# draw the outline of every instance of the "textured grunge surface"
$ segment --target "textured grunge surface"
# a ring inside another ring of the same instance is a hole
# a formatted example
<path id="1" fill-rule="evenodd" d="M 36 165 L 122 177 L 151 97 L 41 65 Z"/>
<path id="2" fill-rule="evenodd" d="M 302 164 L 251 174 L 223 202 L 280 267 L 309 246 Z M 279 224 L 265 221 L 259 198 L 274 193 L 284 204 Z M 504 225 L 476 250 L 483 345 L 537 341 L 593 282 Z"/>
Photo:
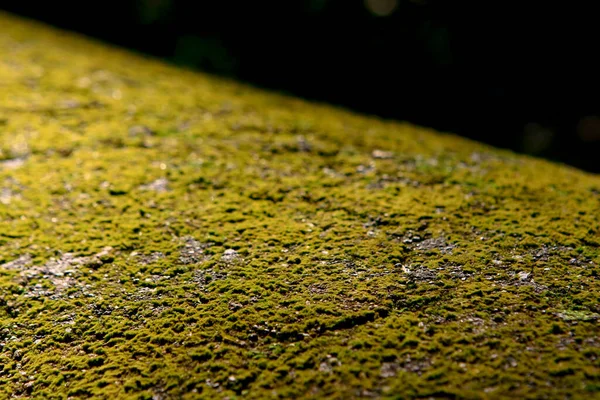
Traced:
<path id="1" fill-rule="evenodd" d="M 332 107 L 316 105 L 168 66 L 0 13 L 0 398 L 128 398 L 135 399 L 222 398 L 578 398 L 600 396 L 600 267 L 600 178 L 563 166 L 516 155 L 418 127 L 359 116 Z"/>

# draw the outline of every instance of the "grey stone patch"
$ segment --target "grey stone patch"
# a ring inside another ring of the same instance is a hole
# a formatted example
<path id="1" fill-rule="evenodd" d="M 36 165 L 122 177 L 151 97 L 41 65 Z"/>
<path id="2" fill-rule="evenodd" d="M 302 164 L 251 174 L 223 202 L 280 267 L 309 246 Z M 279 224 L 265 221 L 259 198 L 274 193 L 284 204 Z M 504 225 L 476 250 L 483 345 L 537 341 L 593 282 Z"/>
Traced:
<path id="1" fill-rule="evenodd" d="M 203 243 L 198 241 L 192 237 L 183 237 L 184 245 L 180 251 L 180 255 L 179 260 L 182 264 L 193 264 L 205 261 L 209 259 L 210 255 L 205 254 L 205 250 L 213 245 L 213 243 Z"/>
<path id="2" fill-rule="evenodd" d="M 373 182 L 369 183 L 366 187 L 368 189 L 383 189 L 390 184 L 401 184 L 407 186 L 416 187 L 414 188 L 421 187 L 422 183 L 404 176 L 398 176 L 394 177 L 387 174 L 383 174 L 379 179 Z"/>
<path id="3" fill-rule="evenodd" d="M 89 285 L 83 285 L 75 279 L 79 268 L 84 266 L 96 268 L 113 260 L 112 253 L 112 247 L 106 247 L 100 252 L 91 256 L 75 257 L 70 253 L 65 253 L 59 258 L 53 258 L 44 264 L 40 266 L 28 264 L 23 264 L 25 268 L 21 268 L 19 280 L 22 284 L 28 285 L 28 297 L 35 297 L 59 295 L 67 289 L 75 286 L 81 288 L 84 293 L 89 287 Z M 51 283 L 55 289 L 46 288 L 42 283 L 38 283 L 32 286 L 27 284 L 34 279 L 43 279 Z"/>
<path id="4" fill-rule="evenodd" d="M 438 279 L 438 273 L 422 265 L 410 266 L 399 265 L 403 273 L 407 276 L 409 280 L 413 281 L 422 282 L 427 282 L 431 283 Z"/>
<path id="5" fill-rule="evenodd" d="M 419 361 L 411 359 L 410 355 L 407 355 L 404 360 L 400 361 L 392 362 L 385 362 L 381 365 L 380 370 L 380 377 L 384 378 L 388 378 L 395 377 L 399 371 L 403 371 L 415 373 L 420 375 L 431 366 L 431 362 L 427 361 L 419 360 Z"/>
<path id="6" fill-rule="evenodd" d="M 473 162 L 478 163 L 489 160 L 495 159 L 495 157 L 494 156 L 489 154 L 490 153 L 485 153 L 473 152 L 470 156 L 470 160 Z"/>
<path id="7" fill-rule="evenodd" d="M 388 222 L 385 217 L 389 216 L 386 214 L 383 216 L 378 216 L 374 218 L 371 217 L 368 222 L 364 223 L 363 226 L 365 228 L 375 227 L 383 225 L 385 225 L 390 222 Z"/>
<path id="8" fill-rule="evenodd" d="M 325 359 L 319 365 L 319 371 L 323 373 L 327 373 L 328 374 L 333 372 L 334 368 L 338 367 L 342 365 L 340 361 L 337 358 L 330 355 L 327 355 Z"/>
<path id="9" fill-rule="evenodd" d="M 556 255 L 567 254 L 571 252 L 574 248 L 563 246 L 550 246 L 544 245 L 539 248 L 532 250 L 530 253 L 535 261 L 544 261 L 544 262 L 548 261 L 551 256 Z"/>
<path id="10" fill-rule="evenodd" d="M 470 315 L 468 315 L 458 320 L 462 323 L 468 324 L 474 326 L 480 327 L 486 325 L 486 321 L 484 319 Z"/>
<path id="11" fill-rule="evenodd" d="M 482 334 L 491 328 L 495 327 L 497 323 L 490 321 L 485 321 L 484 319 L 470 315 L 460 318 L 459 321 L 462 324 L 470 327 L 472 333 L 477 334 Z"/>
<path id="12" fill-rule="evenodd" d="M 233 249 L 226 249 L 221 257 L 221 260 L 227 263 L 231 263 L 236 261 L 240 259 L 240 257 L 237 251 Z"/>
<path id="13" fill-rule="evenodd" d="M 55 326 L 66 326 L 73 325 L 75 324 L 75 320 L 77 316 L 75 313 L 64 313 L 56 317 L 56 318 L 53 322 L 54 327 Z"/>
<path id="14" fill-rule="evenodd" d="M 27 158 L 25 157 L 18 157 L 10 159 L 0 160 L 0 169 L 4 169 L 11 170 L 16 169 L 22 167 L 25 163 Z"/>
<path id="15" fill-rule="evenodd" d="M 571 336 L 561 337 L 556 345 L 557 349 L 564 351 L 564 350 L 571 349 L 580 352 L 585 349 L 591 347 L 596 348 L 600 348 L 600 341 L 597 336 L 589 337 L 584 339 L 583 342 L 579 342 L 577 337 Z M 593 355 L 589 355 L 585 357 L 592 361 L 596 361 L 597 357 Z"/>
<path id="16" fill-rule="evenodd" d="M 62 100 L 58 103 L 57 108 L 62 109 L 74 109 L 82 107 L 82 103 L 77 100 L 71 99 L 64 99 L 66 100 Z"/>
<path id="17" fill-rule="evenodd" d="M 234 312 L 244 307 L 242 303 L 231 301 L 228 305 L 229 310 Z"/>
<path id="18" fill-rule="evenodd" d="M 154 263 L 159 260 L 165 257 L 165 255 L 161 252 L 152 252 L 154 253 L 146 254 L 135 254 L 137 260 L 140 264 L 147 265 Z"/>
<path id="19" fill-rule="evenodd" d="M 340 173 L 333 169 L 328 167 L 324 167 L 322 170 L 323 174 L 324 174 L 331 178 L 342 178 L 345 176 L 341 173 Z"/>
<path id="20" fill-rule="evenodd" d="M 400 368 L 399 364 L 395 362 L 386 362 L 381 365 L 380 372 L 380 377 L 384 378 L 388 378 L 396 376 L 397 373 Z"/>
<path id="21" fill-rule="evenodd" d="M 517 274 L 520 281 L 524 282 L 528 282 L 530 279 L 530 275 L 532 275 L 528 272 L 522 271 Z"/>
<path id="22" fill-rule="evenodd" d="M 326 261 L 322 260 L 320 265 L 339 266 L 342 268 L 340 272 L 344 274 L 347 279 L 352 279 L 367 280 L 378 277 L 388 276 L 397 272 L 392 268 L 387 268 L 383 265 L 377 266 L 366 266 L 354 260 L 342 259 L 335 258 Z M 309 290 L 314 291 L 325 290 L 326 286 L 321 284 L 317 285 L 311 285 L 312 289 L 309 286 Z"/>
<path id="23" fill-rule="evenodd" d="M 581 311 L 566 310 L 556 314 L 556 316 L 566 321 L 598 321 L 600 318 L 600 314 L 591 312 Z"/>
<path id="24" fill-rule="evenodd" d="M 548 290 L 548 287 L 545 285 L 539 284 L 535 282 L 533 274 L 530 273 L 530 272 L 522 271 L 517 272 L 509 272 L 510 280 L 506 280 L 494 281 L 502 287 L 511 287 L 529 286 L 533 287 L 536 293 L 541 293 Z"/>
<path id="25" fill-rule="evenodd" d="M 200 287 L 200 289 L 205 290 L 210 283 L 219 280 L 226 279 L 228 275 L 224 272 L 216 271 L 212 268 L 204 270 L 196 270 L 193 275 L 192 281 Z"/>
<path id="26" fill-rule="evenodd" d="M 389 151 L 387 151 L 376 149 L 378 150 L 374 150 L 371 154 L 372 158 L 377 159 L 390 159 L 394 157 L 394 156 L 393 152 Z"/>
<path id="27" fill-rule="evenodd" d="M 355 262 L 351 260 L 334 260 L 329 261 L 329 265 L 333 265 L 340 264 L 344 266 L 343 272 L 347 275 L 353 277 L 358 277 L 364 274 L 368 271 L 368 268 Z"/>
<path id="28" fill-rule="evenodd" d="M 475 274 L 471 272 L 467 272 L 463 270 L 462 266 L 456 265 L 451 265 L 445 266 L 437 268 L 438 271 L 444 271 L 451 279 L 456 280 L 460 280 L 464 281 L 472 277 Z"/>
<path id="29" fill-rule="evenodd" d="M 313 284 L 309 285 L 308 290 L 312 295 L 320 295 L 325 294 L 328 290 L 327 291 L 327 286 L 323 283 L 319 283 L 317 284 Z"/>
<path id="30" fill-rule="evenodd" d="M 171 277 L 166 275 L 158 275 L 154 274 L 147 277 L 144 280 L 144 282 L 149 283 L 158 283 L 162 281 L 171 279 Z"/>
<path id="31" fill-rule="evenodd" d="M 6 188 L 0 188 L 0 203 L 6 205 L 10 204 L 12 200 L 19 199 L 21 198 L 21 195 L 15 192 L 12 189 L 4 187 Z"/>
<path id="32" fill-rule="evenodd" d="M 374 182 L 372 182 L 366 185 L 366 188 L 372 190 L 384 189 L 386 186 L 386 182 L 382 180 L 378 180 Z"/>
<path id="33" fill-rule="evenodd" d="M 296 137 L 298 149 L 301 152 L 309 152 L 313 149 L 311 145 L 306 139 L 303 135 L 299 135 Z"/>
<path id="34" fill-rule="evenodd" d="M 400 363 L 402 369 L 409 372 L 416 373 L 420 375 L 431 366 L 431 362 L 428 360 L 413 360 L 410 355 L 407 355 L 404 360 Z"/>
<path id="35" fill-rule="evenodd" d="M 178 132 L 183 132 L 187 130 L 192 126 L 193 122 L 194 121 L 188 120 L 184 120 L 177 125 L 177 128 Z"/>
<path id="36" fill-rule="evenodd" d="M 170 190 L 169 185 L 169 181 L 165 178 L 160 178 L 156 180 L 147 184 L 141 185 L 138 189 L 145 191 L 152 191 L 160 193 L 169 191 Z"/>
<path id="37" fill-rule="evenodd" d="M 35 274 L 41 273 L 45 275 L 60 276 L 78 267 L 85 266 L 97 267 L 105 263 L 112 251 L 112 247 L 106 247 L 100 252 L 91 256 L 75 257 L 70 253 L 65 253 L 58 259 L 54 258 L 50 259 L 47 263 L 41 266 L 36 266 L 26 271 Z"/>
<path id="38" fill-rule="evenodd" d="M 508 161 L 509 159 L 505 157 L 501 157 L 495 154 L 484 152 L 473 152 L 470 156 L 470 161 L 476 164 L 493 161 Z"/>
<path id="39" fill-rule="evenodd" d="M 372 162 L 367 165 L 360 165 L 356 168 L 356 172 L 360 174 L 367 174 L 376 170 L 376 167 L 374 163 Z"/>
<path id="40" fill-rule="evenodd" d="M 111 315 L 113 312 L 119 309 L 119 307 L 115 305 L 111 304 L 101 304 L 93 303 L 88 305 L 88 309 L 91 311 L 94 316 L 98 317 Z"/>
<path id="41" fill-rule="evenodd" d="M 144 125 L 135 125 L 131 127 L 130 127 L 128 132 L 130 136 L 134 137 L 139 136 L 151 136 L 155 135 L 155 132 L 148 127 Z"/>
<path id="42" fill-rule="evenodd" d="M 55 288 L 47 287 L 40 283 L 30 286 L 26 288 L 25 296 L 31 298 L 37 299 L 45 297 L 55 300 L 55 299 L 64 298 L 63 292 L 67 289 L 72 288 L 76 288 L 79 290 L 77 294 L 73 295 L 74 294 L 69 295 L 69 298 L 82 297 L 82 296 L 89 297 L 95 297 L 91 290 L 92 286 L 88 284 L 84 285 L 72 276 L 65 276 L 67 277 L 54 278 L 50 279 Z"/>
<path id="43" fill-rule="evenodd" d="M 3 264 L 0 264 L 0 268 L 7 270 L 23 270 L 30 266 L 32 263 L 32 257 L 30 254 L 20 255 L 17 259 Z"/>
<path id="44" fill-rule="evenodd" d="M 166 400 L 168 399 L 166 390 L 162 388 L 153 388 L 152 400 Z M 192 392 L 195 393 L 199 390 L 193 388 Z"/>
<path id="45" fill-rule="evenodd" d="M 423 251 L 437 250 L 444 254 L 452 254 L 453 249 L 456 248 L 456 245 L 447 243 L 445 238 L 443 236 L 435 238 L 426 239 L 422 241 L 417 243 L 414 250 Z"/>
<path id="46" fill-rule="evenodd" d="M 500 162 L 506 164 L 510 163 L 511 164 L 520 163 L 516 159 L 500 155 L 484 152 L 473 152 L 470 156 L 469 160 L 465 162 L 459 162 L 457 165 L 458 168 L 464 168 L 469 170 L 473 173 L 478 172 L 484 175 L 487 171 L 487 169 L 483 168 L 487 164 L 496 163 Z"/>
<path id="47" fill-rule="evenodd" d="M 529 255 L 532 257 L 535 262 L 547 263 L 551 258 L 559 258 L 562 260 L 567 261 L 571 265 L 579 267 L 584 267 L 595 266 L 595 263 L 590 258 L 580 255 L 572 256 L 574 250 L 572 247 L 560 245 L 543 245 L 532 249 L 528 249 L 524 251 L 521 249 L 514 249 L 512 252 L 514 260 L 521 260 L 524 256 Z"/>
<path id="48" fill-rule="evenodd" d="M 579 267 L 590 266 L 594 266 L 595 264 L 593 261 L 588 258 L 582 258 L 584 259 L 578 258 L 570 258 L 569 263 L 571 265 L 577 266 Z"/>
<path id="49" fill-rule="evenodd" d="M 145 287 L 140 287 L 134 292 L 125 294 L 124 298 L 128 301 L 139 301 L 154 300 L 163 297 L 156 294 L 157 290 L 156 288 L 151 288 L 143 286 Z"/>
<path id="50" fill-rule="evenodd" d="M 402 242 L 406 244 L 409 244 L 421 242 L 423 240 L 422 236 L 411 231 L 410 231 L 406 233 L 406 235 L 402 238 Z"/>

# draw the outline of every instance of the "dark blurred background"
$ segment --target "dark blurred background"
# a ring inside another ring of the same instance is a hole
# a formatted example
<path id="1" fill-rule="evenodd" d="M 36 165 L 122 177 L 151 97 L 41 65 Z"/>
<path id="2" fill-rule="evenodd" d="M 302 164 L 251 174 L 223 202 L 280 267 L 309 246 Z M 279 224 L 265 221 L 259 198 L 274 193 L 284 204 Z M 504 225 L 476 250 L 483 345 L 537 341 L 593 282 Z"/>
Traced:
<path id="1" fill-rule="evenodd" d="M 600 23 L 592 1 L 523 2 L 493 1 L 470 2 L 434 0 L 259 0 L 251 1 L 133 0 L 75 1 L 0 0 L 3 9 L 187 66 L 303 97 L 337 104 L 362 112 L 411 122 L 458 134 L 499 146 L 560 161 L 600 173 L 600 128 L 598 43 Z"/>

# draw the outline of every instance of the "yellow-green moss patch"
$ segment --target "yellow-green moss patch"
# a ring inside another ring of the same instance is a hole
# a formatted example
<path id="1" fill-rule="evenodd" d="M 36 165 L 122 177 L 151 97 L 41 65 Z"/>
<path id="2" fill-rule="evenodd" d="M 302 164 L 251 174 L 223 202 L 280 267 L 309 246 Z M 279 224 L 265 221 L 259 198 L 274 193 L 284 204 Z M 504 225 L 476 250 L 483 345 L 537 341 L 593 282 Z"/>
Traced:
<path id="1" fill-rule="evenodd" d="M 173 399 L 186 398 L 577 398 L 598 396 L 600 376 L 599 302 L 600 178 L 567 167 L 520 156 L 414 126 L 355 115 L 345 111 L 255 90 L 246 86 L 165 65 L 5 15 L 0 15 L 0 344 L 0 397 Z"/>

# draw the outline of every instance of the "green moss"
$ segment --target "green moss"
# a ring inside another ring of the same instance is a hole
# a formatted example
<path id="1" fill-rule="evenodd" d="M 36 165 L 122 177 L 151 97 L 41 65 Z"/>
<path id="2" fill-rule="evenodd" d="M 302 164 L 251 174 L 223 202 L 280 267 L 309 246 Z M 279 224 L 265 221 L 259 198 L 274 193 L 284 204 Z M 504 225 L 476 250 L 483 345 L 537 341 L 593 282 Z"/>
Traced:
<path id="1" fill-rule="evenodd" d="M 570 168 L 497 150 L 460 138 L 405 124 L 357 116 L 346 111 L 263 92 L 239 84 L 175 68 L 4 15 L 0 19 L 0 397 L 61 398 L 349 398 L 367 396 L 390 398 L 549 398 L 582 397 L 598 391 L 600 222 L 600 178 Z"/>

